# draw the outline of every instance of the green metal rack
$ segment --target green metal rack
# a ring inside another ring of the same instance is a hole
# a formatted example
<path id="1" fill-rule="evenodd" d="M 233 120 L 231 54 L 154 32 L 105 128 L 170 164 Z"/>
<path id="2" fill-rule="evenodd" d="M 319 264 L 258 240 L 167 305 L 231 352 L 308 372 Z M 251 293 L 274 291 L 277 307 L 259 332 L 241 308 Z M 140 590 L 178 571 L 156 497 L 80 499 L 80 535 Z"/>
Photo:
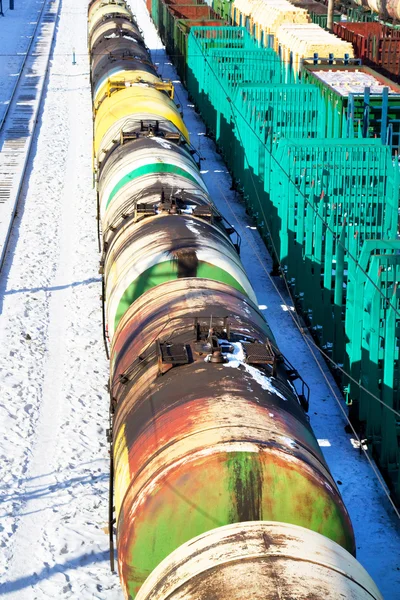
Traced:
<path id="1" fill-rule="evenodd" d="M 347 15 L 348 21 L 357 22 L 372 22 L 378 20 L 378 15 L 372 11 L 360 6 L 355 6 L 353 5 L 347 9 Z"/>
<path id="2" fill-rule="evenodd" d="M 349 272 L 349 280 L 346 309 L 347 359 L 347 369 L 354 380 L 362 384 L 361 388 L 350 380 L 346 390 L 354 417 L 365 424 L 364 437 L 372 448 L 377 461 L 394 489 L 399 493 L 400 487 L 400 476 L 399 465 L 400 459 L 399 446 L 396 442 L 400 435 L 400 420 L 390 409 L 400 412 L 400 373 L 399 354 L 400 320 L 396 312 L 400 313 L 400 240 L 368 240 L 363 245 L 358 263 Z M 376 401 L 371 394 L 381 399 L 382 404 Z"/>
<path id="3" fill-rule="evenodd" d="M 220 14 L 222 18 L 229 22 L 231 22 L 231 15 L 233 0 L 213 0 L 212 5 L 213 9 L 218 13 Z"/>
<path id="4" fill-rule="evenodd" d="M 272 49 L 259 49 L 245 28 L 233 27 L 204 28 L 191 28 L 188 40 L 188 89 L 218 145 L 273 258 L 286 277 L 298 306 L 303 312 L 320 344 L 336 363 L 343 365 L 352 378 L 372 391 L 384 403 L 399 409 L 399 376 L 398 345 L 400 321 L 389 302 L 400 311 L 397 288 L 400 277 L 400 242 L 396 242 L 398 226 L 399 186 L 399 167 L 384 136 L 376 137 L 376 129 L 354 126 L 354 114 L 344 100 L 339 108 L 335 94 L 328 94 L 318 82 L 296 82 Z M 353 418 L 365 425 L 366 437 L 400 498 L 399 473 L 399 425 L 394 414 L 350 380 L 342 380 Z M 370 124 L 379 110 L 379 98 L 370 109 Z"/>
<path id="5" fill-rule="evenodd" d="M 400 86 L 368 67 L 359 65 L 318 65 L 304 64 L 301 70 L 301 80 L 306 83 L 311 83 L 319 87 L 325 103 L 328 120 L 328 128 L 327 135 L 335 137 L 352 134 L 361 128 L 363 137 L 380 137 L 383 143 L 387 143 L 392 147 L 393 153 L 397 153 L 400 146 Z M 329 72 L 334 73 L 339 81 L 341 77 L 346 76 L 350 80 L 349 89 L 351 90 L 351 79 L 357 76 L 365 76 L 383 88 L 378 93 L 368 86 L 356 93 L 350 92 L 345 95 L 339 90 L 339 86 L 334 87 L 325 83 L 323 79 L 324 75 Z M 349 130 L 346 134 L 342 131 L 343 127 L 348 127 L 353 131 Z M 345 114 L 347 118 L 346 122 L 342 119 Z"/>

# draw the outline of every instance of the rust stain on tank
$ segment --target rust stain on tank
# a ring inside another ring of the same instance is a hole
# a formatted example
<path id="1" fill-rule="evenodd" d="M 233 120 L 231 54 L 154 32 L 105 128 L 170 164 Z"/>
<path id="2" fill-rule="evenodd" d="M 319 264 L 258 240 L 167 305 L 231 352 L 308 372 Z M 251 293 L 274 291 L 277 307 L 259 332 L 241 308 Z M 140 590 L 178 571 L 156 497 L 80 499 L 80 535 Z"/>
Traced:
<path id="1" fill-rule="evenodd" d="M 176 261 L 177 268 L 178 278 L 192 277 L 196 277 L 198 268 L 199 262 L 195 249 L 182 249 L 172 252 L 172 258 L 175 263 Z"/>

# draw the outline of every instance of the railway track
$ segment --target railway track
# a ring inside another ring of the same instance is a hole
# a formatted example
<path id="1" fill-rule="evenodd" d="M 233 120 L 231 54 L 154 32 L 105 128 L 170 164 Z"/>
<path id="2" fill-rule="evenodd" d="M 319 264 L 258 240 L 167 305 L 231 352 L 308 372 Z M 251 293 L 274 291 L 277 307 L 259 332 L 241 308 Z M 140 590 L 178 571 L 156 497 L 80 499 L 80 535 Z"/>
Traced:
<path id="1" fill-rule="evenodd" d="M 29 157 L 43 95 L 51 52 L 55 36 L 56 26 L 61 4 L 61 0 L 44 0 L 42 8 L 18 78 L 13 90 L 11 99 L 6 112 L 0 124 L 0 272 L 3 266 L 14 219 L 17 209 L 22 186 L 27 168 Z"/>

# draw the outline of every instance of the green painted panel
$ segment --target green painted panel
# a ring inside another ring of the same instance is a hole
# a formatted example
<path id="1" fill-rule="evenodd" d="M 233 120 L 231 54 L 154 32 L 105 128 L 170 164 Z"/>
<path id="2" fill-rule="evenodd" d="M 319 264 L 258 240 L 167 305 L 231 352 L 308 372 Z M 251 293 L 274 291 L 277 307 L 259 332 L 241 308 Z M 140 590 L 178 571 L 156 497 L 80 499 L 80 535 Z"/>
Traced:
<path id="1" fill-rule="evenodd" d="M 297 471 L 282 458 L 267 453 L 245 452 L 223 453 L 197 460 L 186 469 L 177 469 L 158 484 L 138 507 L 134 514 L 126 549 L 122 551 L 122 561 L 129 565 L 128 589 L 133 599 L 145 579 L 162 560 L 183 543 L 206 531 L 232 523 L 255 520 L 271 520 L 298 525 L 319 532 L 351 550 L 352 540 L 346 537 L 346 524 L 334 498 L 317 480 L 311 480 L 301 470 Z"/>
<path id="2" fill-rule="evenodd" d="M 177 263 L 174 261 L 164 261 L 146 270 L 134 281 L 129 286 L 124 293 L 119 303 L 115 317 L 114 327 L 117 328 L 119 322 L 123 315 L 135 300 L 148 290 L 170 280 L 178 279 Z M 209 279 L 225 283 L 247 295 L 245 290 L 235 279 L 235 278 L 223 269 L 207 262 L 199 261 L 196 276 L 202 278 Z"/>
<path id="3" fill-rule="evenodd" d="M 113 188 L 107 201 L 106 208 L 107 208 L 113 198 L 121 188 L 134 179 L 152 173 L 174 173 L 185 177 L 193 182 L 198 183 L 196 179 L 192 175 L 182 168 L 175 165 L 159 162 L 161 163 L 154 163 L 148 164 L 133 170 L 122 178 Z"/>

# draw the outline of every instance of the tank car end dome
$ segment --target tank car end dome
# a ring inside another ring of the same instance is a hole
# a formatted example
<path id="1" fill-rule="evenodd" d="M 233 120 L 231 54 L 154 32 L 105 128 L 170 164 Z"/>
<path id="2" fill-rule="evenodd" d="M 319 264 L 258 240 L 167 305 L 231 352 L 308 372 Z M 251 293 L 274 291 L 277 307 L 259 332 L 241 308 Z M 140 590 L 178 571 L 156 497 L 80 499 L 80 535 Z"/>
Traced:
<path id="1" fill-rule="evenodd" d="M 278 598 L 282 600 L 384 600 L 372 579 L 356 559 L 338 544 L 319 534 L 298 526 L 278 522 L 256 521 L 234 524 L 214 529 L 182 545 L 162 562 L 147 579 L 137 595 L 135 600 L 274 600 Z"/>

